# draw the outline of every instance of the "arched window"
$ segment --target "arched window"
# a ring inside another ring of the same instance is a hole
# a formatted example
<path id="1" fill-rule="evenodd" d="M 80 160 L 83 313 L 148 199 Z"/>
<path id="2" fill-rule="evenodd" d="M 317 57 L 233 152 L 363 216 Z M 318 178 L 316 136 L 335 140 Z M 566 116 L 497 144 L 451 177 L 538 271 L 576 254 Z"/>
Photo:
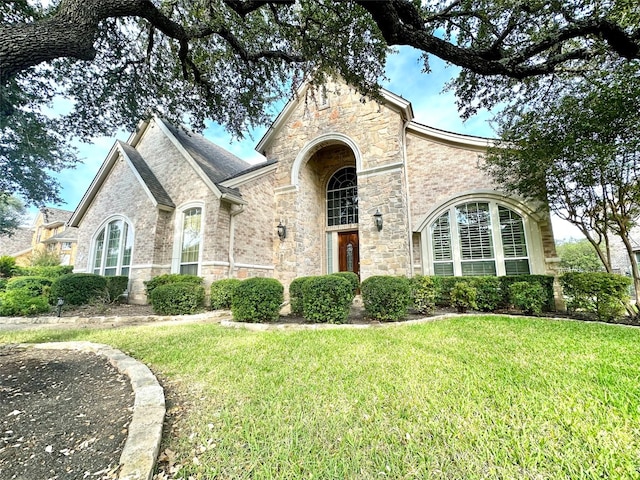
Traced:
<path id="1" fill-rule="evenodd" d="M 450 207 L 430 225 L 430 242 L 433 271 L 435 275 L 507 275 L 530 274 L 530 269 L 527 244 L 523 219 L 519 214 L 508 208 L 491 201 L 473 201 Z"/>
<path id="2" fill-rule="evenodd" d="M 107 276 L 122 275 L 129 276 L 132 257 L 133 237 L 133 231 L 129 224 L 123 219 L 116 219 L 111 221 L 101 229 L 95 237 L 93 248 L 93 273 Z"/>
<path id="3" fill-rule="evenodd" d="M 358 223 L 358 201 L 357 178 L 356 170 L 353 166 L 339 169 L 330 179 L 327 186 L 327 216 L 328 226 L 352 224 Z"/>
<path id="4" fill-rule="evenodd" d="M 183 211 L 182 222 L 181 245 L 180 256 L 179 273 L 184 274 L 198 275 L 200 257 L 201 243 L 202 217 L 202 208 L 198 207 L 193 207 Z"/>

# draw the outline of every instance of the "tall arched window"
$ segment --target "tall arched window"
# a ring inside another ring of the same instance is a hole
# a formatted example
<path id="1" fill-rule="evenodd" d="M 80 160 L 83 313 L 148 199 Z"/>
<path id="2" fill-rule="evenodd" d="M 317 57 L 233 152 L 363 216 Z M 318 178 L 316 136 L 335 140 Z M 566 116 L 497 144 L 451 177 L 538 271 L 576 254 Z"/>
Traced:
<path id="1" fill-rule="evenodd" d="M 330 179 L 327 186 L 327 216 L 328 226 L 352 224 L 358 223 L 358 201 L 357 176 L 355 167 L 346 167 L 337 171 Z"/>
<path id="2" fill-rule="evenodd" d="M 200 256 L 202 221 L 202 208 L 198 207 L 186 209 L 183 214 L 179 273 L 184 274 L 198 275 Z"/>
<path id="3" fill-rule="evenodd" d="M 116 219 L 111 221 L 101 229 L 95 237 L 93 248 L 93 273 L 107 276 L 122 275 L 129 276 L 132 257 L 133 237 L 133 231 L 129 224 L 123 219 Z"/>
<path id="4" fill-rule="evenodd" d="M 435 275 L 507 275 L 530 274 L 530 269 L 527 244 L 523 219 L 518 213 L 493 201 L 473 201 L 450 207 L 438 217 L 430 226 L 430 243 L 433 271 Z"/>

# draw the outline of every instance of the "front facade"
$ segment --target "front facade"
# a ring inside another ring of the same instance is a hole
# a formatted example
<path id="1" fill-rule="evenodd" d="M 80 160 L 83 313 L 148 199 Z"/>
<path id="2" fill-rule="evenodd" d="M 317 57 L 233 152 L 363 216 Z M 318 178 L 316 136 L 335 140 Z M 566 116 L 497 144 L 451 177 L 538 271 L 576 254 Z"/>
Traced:
<path id="1" fill-rule="evenodd" d="M 253 167 L 195 134 L 190 134 L 157 118 L 143 124 L 127 143 L 116 144 L 73 216 L 70 225 L 79 227 L 76 271 L 89 271 L 106 275 L 124 274 L 130 276 L 130 299 L 134 302 L 145 302 L 143 282 L 161 273 L 191 273 L 203 276 L 208 282 L 227 277 L 271 276 L 288 285 L 295 277 L 349 270 L 358 273 L 362 280 L 373 275 L 507 275 L 525 273 L 552 273 L 557 259 L 548 215 L 498 191 L 479 167 L 489 140 L 441 131 L 414 122 L 410 102 L 383 90 L 381 99 L 368 99 L 341 82 L 315 88 L 309 83 L 285 108 L 256 148 L 268 160 Z"/>

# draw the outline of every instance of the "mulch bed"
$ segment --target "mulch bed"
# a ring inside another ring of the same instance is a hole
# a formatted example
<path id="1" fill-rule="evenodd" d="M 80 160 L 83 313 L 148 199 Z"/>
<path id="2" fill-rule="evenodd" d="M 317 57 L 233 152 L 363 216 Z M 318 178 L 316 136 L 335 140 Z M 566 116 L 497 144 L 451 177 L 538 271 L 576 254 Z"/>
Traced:
<path id="1" fill-rule="evenodd" d="M 134 397 L 127 377 L 119 373 L 102 357 L 92 353 L 62 350 L 43 350 L 6 345 L 0 347 L 0 476 L 3 480 L 68 479 L 97 479 L 104 480 L 117 478 L 119 460 L 127 434 L 127 427 L 131 420 Z"/>

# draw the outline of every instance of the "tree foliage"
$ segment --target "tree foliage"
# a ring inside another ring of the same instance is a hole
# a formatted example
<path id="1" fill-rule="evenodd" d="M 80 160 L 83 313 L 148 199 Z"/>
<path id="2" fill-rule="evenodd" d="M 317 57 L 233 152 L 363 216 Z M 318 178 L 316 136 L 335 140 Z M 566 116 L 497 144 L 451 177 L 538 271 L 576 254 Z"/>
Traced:
<path id="1" fill-rule="evenodd" d="M 571 240 L 560 243 L 556 247 L 558 255 L 560 259 L 560 266 L 564 271 L 579 272 L 591 272 L 602 271 L 604 267 L 593 247 L 585 238 L 581 240 Z"/>
<path id="2" fill-rule="evenodd" d="M 521 108 L 505 112 L 500 118 L 500 131 L 503 141 L 487 155 L 486 168 L 495 180 L 508 191 L 541 204 L 548 204 L 553 212 L 578 227 L 592 245 L 607 271 L 611 272 L 610 249 L 610 235 L 617 235 L 626 246 L 637 290 L 640 285 L 637 263 L 629 237 L 632 228 L 640 217 L 640 70 L 638 64 L 629 64 L 610 72 L 603 72 L 575 83 L 569 95 L 548 94 L 547 104 L 538 103 L 532 108 Z"/>
<path id="3" fill-rule="evenodd" d="M 3 194 L 0 189 L 0 235 L 12 235 L 15 230 L 20 226 L 26 213 L 25 207 L 22 201 L 16 197 Z"/>

